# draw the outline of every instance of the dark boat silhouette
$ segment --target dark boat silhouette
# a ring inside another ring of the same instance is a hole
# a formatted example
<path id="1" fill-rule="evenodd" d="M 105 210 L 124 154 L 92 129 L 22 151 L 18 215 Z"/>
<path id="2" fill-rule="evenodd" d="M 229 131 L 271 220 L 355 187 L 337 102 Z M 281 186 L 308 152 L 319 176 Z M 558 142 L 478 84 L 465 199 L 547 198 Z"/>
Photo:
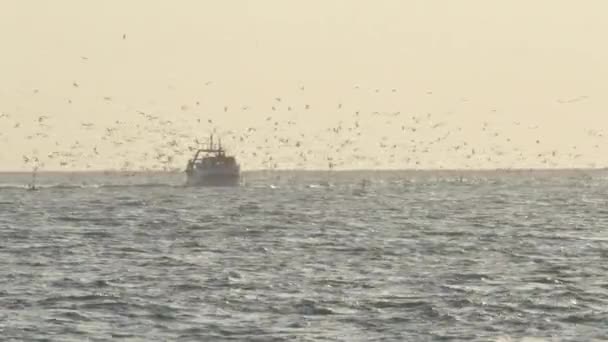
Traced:
<path id="1" fill-rule="evenodd" d="M 221 144 L 221 139 L 216 149 L 213 142 L 213 135 L 211 135 L 208 148 L 197 150 L 193 158 L 188 161 L 186 170 L 187 180 L 186 185 L 191 186 L 238 186 L 240 183 L 240 166 L 237 162 L 235 157 L 227 155 Z"/>

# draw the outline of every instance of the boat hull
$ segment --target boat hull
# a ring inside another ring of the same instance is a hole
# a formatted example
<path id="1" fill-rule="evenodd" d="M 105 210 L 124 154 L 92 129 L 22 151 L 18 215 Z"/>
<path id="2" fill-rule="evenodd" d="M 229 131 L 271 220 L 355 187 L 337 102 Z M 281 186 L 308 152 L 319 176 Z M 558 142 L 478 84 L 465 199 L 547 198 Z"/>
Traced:
<path id="1" fill-rule="evenodd" d="M 194 175 L 188 175 L 186 185 L 189 186 L 228 187 L 234 187 L 240 185 L 240 175 L 225 175 L 221 174 L 199 175 L 192 174 Z"/>

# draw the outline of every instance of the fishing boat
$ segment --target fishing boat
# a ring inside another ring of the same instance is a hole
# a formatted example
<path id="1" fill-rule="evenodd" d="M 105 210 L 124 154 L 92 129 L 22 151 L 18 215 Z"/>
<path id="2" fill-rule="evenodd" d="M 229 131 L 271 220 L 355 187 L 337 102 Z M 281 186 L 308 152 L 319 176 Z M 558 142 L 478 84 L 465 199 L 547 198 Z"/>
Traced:
<path id="1" fill-rule="evenodd" d="M 237 162 L 235 157 L 227 155 L 221 144 L 221 140 L 219 140 L 218 147 L 214 146 L 213 135 L 210 136 L 208 148 L 197 150 L 193 158 L 188 161 L 186 170 L 187 180 L 186 185 L 191 186 L 238 186 L 240 183 L 240 166 Z"/>

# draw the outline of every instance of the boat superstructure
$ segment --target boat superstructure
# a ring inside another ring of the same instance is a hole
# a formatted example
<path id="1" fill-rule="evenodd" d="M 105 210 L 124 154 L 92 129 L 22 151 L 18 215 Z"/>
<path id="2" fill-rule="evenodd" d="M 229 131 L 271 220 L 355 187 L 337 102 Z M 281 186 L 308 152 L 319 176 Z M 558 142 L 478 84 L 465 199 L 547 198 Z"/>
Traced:
<path id="1" fill-rule="evenodd" d="M 194 186 L 238 186 L 240 183 L 240 166 L 237 162 L 235 157 L 227 155 L 221 144 L 221 140 L 219 140 L 218 147 L 214 146 L 213 135 L 210 136 L 208 148 L 198 150 L 192 159 L 188 161 L 186 170 L 187 178 L 187 185 Z"/>

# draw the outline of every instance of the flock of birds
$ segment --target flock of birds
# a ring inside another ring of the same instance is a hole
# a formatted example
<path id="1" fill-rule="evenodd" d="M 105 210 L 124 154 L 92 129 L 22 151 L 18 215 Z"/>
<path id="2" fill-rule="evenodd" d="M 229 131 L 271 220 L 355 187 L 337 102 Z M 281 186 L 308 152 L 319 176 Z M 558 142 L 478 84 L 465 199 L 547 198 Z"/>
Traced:
<path id="1" fill-rule="evenodd" d="M 316 109 L 313 104 L 302 102 L 290 103 L 282 96 L 267 100 L 264 108 L 247 105 L 226 104 L 219 108 L 203 108 L 200 101 L 176 105 L 174 113 L 162 113 L 152 110 L 132 109 L 122 110 L 121 119 L 109 123 L 81 121 L 72 136 L 87 138 L 66 141 L 66 137 L 54 135 L 54 127 L 67 124 L 49 113 L 25 121 L 16 114 L 0 111 L 0 139 L 11 129 L 31 132 L 21 138 L 31 141 L 32 151 L 22 156 L 24 168 L 35 169 L 97 169 L 111 161 L 114 169 L 127 170 L 181 170 L 194 152 L 206 144 L 202 138 L 212 132 L 219 136 L 246 168 L 286 169 L 327 168 L 444 168 L 449 158 L 460 160 L 463 167 L 478 167 L 482 165 L 499 165 L 503 167 L 517 167 L 533 158 L 540 166 L 555 167 L 564 156 L 569 160 L 575 160 L 583 155 L 573 145 L 569 150 L 559 150 L 543 145 L 542 136 L 518 145 L 518 138 L 505 136 L 505 127 L 482 121 L 479 127 L 466 129 L 442 115 L 429 113 L 409 114 L 404 111 L 365 111 L 348 104 L 340 103 Z M 510 128 L 533 130 L 539 128 L 512 120 Z M 371 93 L 398 94 L 398 89 L 370 89 Z M 258 118 L 249 125 L 235 125 L 244 116 Z M 99 100 L 108 105 L 117 103 L 112 96 L 101 96 Z M 559 100 L 560 104 L 584 101 L 587 97 L 578 97 L 570 100 Z M 591 130 L 587 133 L 596 138 L 603 138 L 603 131 Z M 308 89 L 300 84 L 295 90 L 303 93 Z M 73 81 L 71 87 L 80 89 L 81 83 Z M 434 96 L 433 92 L 427 91 L 422 96 Z M 208 81 L 204 85 L 210 88 L 215 83 Z M 117 107 L 108 106 L 107 111 L 115 111 Z M 360 91 L 361 86 L 353 86 L 354 91 Z M 40 89 L 33 89 L 34 95 L 40 93 Z M 330 123 L 325 126 L 318 118 Z M 83 55 L 82 59 L 85 63 L 89 59 Z M 471 141 L 471 134 L 478 138 Z M 599 140 L 594 147 L 599 149 Z"/>
<path id="2" fill-rule="evenodd" d="M 342 168 L 374 168 L 387 166 L 397 168 L 418 168 L 427 166 L 428 160 L 455 157 L 471 162 L 467 166 L 491 164 L 507 154 L 517 163 L 535 157 L 542 165 L 555 166 L 558 155 L 566 153 L 572 160 L 581 157 L 574 146 L 569 152 L 541 148 L 542 136 L 527 143 L 539 146 L 531 157 L 529 147 L 508 146 L 515 141 L 501 132 L 504 127 L 494 127 L 487 122 L 482 123 L 477 132 L 484 144 L 471 143 L 463 130 L 428 113 L 421 115 L 407 115 L 399 111 L 363 113 L 355 109 L 348 115 L 342 115 L 336 123 L 327 127 L 314 127 L 307 132 L 301 127 L 310 126 L 309 119 L 300 120 L 285 113 L 313 111 L 309 103 L 300 107 L 285 104 L 282 98 L 276 97 L 266 111 L 271 112 L 256 124 L 241 128 L 229 127 L 220 123 L 222 114 L 218 119 L 206 114 L 174 115 L 170 120 L 161 114 L 139 110 L 123 115 L 123 119 L 104 125 L 94 122 L 80 122 L 76 136 L 93 138 L 86 141 L 75 139 L 69 142 L 52 134 L 55 125 L 61 124 L 50 115 L 40 115 L 32 121 L 24 122 L 6 113 L 0 114 L 0 121 L 12 121 L 8 126 L 18 131 L 27 126 L 34 128 L 33 133 L 24 138 L 35 142 L 36 148 L 22 158 L 27 168 L 96 169 L 98 161 L 111 160 L 115 168 L 123 170 L 181 170 L 195 151 L 205 145 L 207 133 L 216 133 L 246 167 L 271 169 Z M 253 110 L 251 106 L 237 106 L 238 116 Z M 590 130 L 588 134 L 602 139 L 602 131 Z M 180 105 L 175 112 L 187 112 L 190 106 Z M 346 106 L 337 103 L 334 112 L 346 110 Z M 227 114 L 233 106 L 225 105 L 220 111 Z M 111 97 L 102 97 L 105 102 L 113 101 Z M 512 122 L 516 126 L 521 126 L 520 122 Z M 536 125 L 525 128 L 535 130 Z M 438 159 L 438 169 L 443 167 Z"/>

